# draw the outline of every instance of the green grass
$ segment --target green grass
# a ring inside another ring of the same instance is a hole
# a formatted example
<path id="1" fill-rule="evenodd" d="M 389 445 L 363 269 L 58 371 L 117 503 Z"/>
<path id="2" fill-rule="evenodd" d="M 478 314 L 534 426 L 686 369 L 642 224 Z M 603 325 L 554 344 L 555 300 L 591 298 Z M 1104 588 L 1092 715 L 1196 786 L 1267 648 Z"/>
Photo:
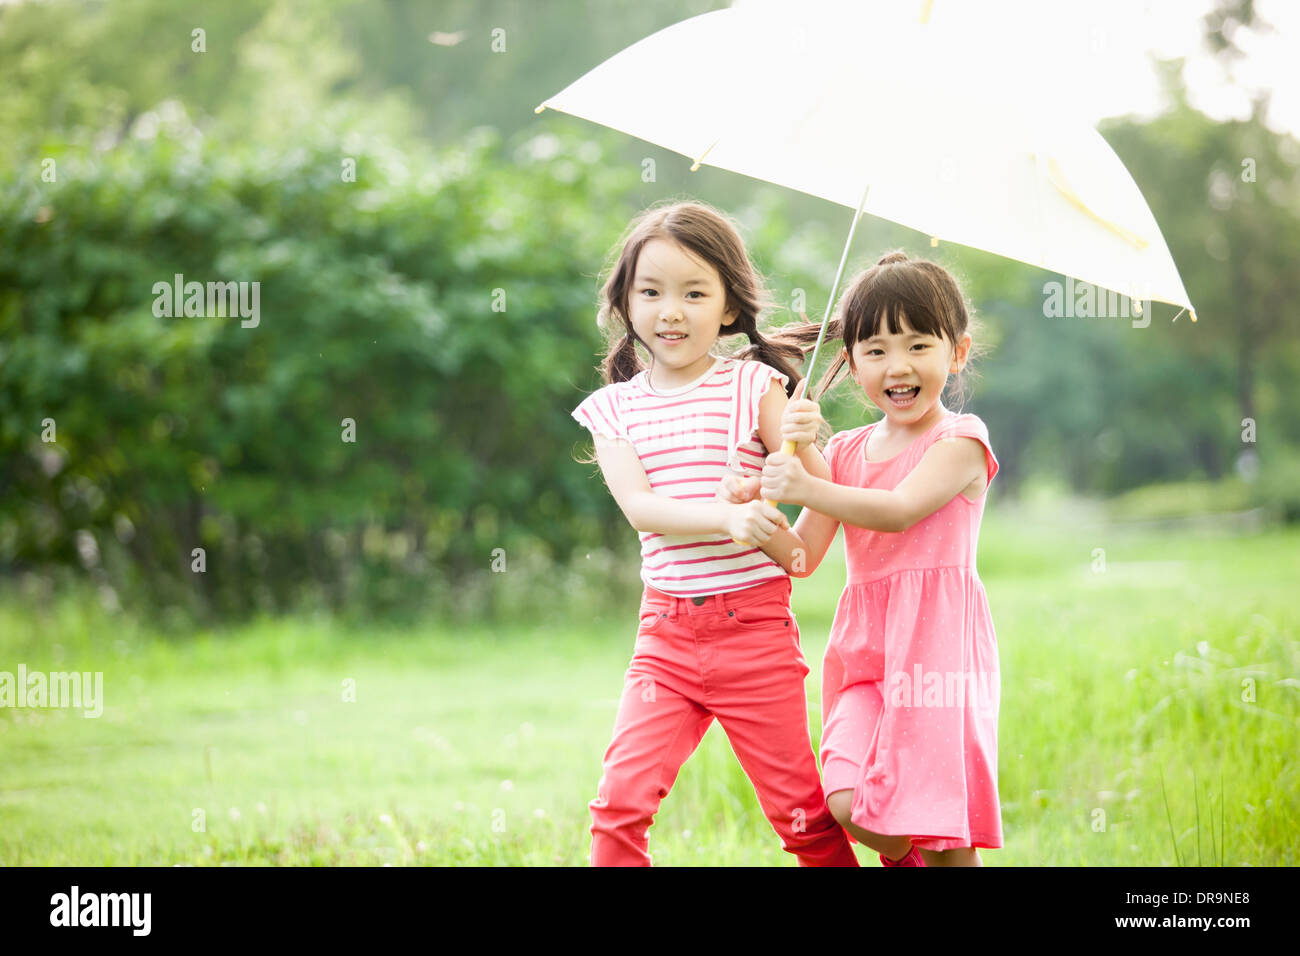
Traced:
<path id="1" fill-rule="evenodd" d="M 635 608 L 609 615 L 557 601 L 545 616 L 477 633 L 428 627 L 362 631 L 322 619 L 263 620 L 230 632 L 170 641 L 73 595 L 40 603 L 9 587 L 0 601 L 0 671 L 103 670 L 105 710 L 97 720 L 63 709 L 0 709 L 0 865 L 264 864 L 371 864 L 584 865 L 589 847 L 587 802 L 593 797 L 632 643 Z M 1296 865 L 1300 843 L 1300 614 L 1295 599 L 1300 529 L 1232 536 L 1125 530 L 1082 512 L 1063 519 L 1005 511 L 987 517 L 979 555 L 1001 653 L 1000 782 L 1006 847 L 982 853 L 986 865 Z M 790 865 L 716 724 L 683 769 L 651 832 L 651 851 L 658 865 Z M 816 577 L 797 582 L 794 600 L 812 673 L 807 684 L 814 735 L 818 735 L 819 663 L 844 572 L 838 544 Z"/>

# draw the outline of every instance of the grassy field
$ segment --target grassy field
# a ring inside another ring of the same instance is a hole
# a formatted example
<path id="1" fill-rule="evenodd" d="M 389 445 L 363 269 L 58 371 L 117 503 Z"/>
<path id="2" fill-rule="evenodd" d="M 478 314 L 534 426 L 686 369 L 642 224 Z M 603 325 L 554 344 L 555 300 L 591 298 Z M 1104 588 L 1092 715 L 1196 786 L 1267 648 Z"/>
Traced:
<path id="1" fill-rule="evenodd" d="M 589 846 L 588 814 L 632 644 L 635 608 L 609 618 L 559 601 L 544 617 L 478 633 L 436 626 L 363 632 L 323 619 L 268 620 L 179 642 L 164 639 L 83 601 L 57 600 L 38 606 L 11 587 L 0 601 L 0 671 L 103 671 L 105 706 L 97 720 L 66 709 L 0 708 L 0 865 L 285 864 L 584 865 Z M 1204 528 L 1114 526 L 1075 511 L 1068 520 L 1004 511 L 987 516 L 979 555 L 1001 652 L 1000 782 L 1006 847 L 982 853 L 986 865 L 1296 865 L 1300 846 L 1300 610 L 1296 600 L 1300 529 L 1226 533 Z M 683 771 L 650 832 L 657 865 L 796 865 L 778 842 L 716 723 Z M 839 544 L 815 578 L 795 583 L 795 606 L 812 672 L 807 687 L 815 738 L 821 655 L 844 573 Z"/>

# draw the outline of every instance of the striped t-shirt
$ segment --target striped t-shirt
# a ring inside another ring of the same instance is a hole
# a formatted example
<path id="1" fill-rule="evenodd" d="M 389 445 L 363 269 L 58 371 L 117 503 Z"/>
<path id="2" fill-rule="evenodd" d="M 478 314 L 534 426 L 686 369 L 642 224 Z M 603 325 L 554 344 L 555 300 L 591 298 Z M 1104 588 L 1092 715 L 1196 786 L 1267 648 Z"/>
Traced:
<path id="1" fill-rule="evenodd" d="M 784 387 L 789 378 L 763 363 L 719 356 L 710 370 L 691 384 L 668 390 L 653 389 L 647 369 L 626 382 L 608 385 L 589 395 L 571 414 L 593 433 L 632 443 L 654 493 L 681 500 L 713 500 L 721 479 L 729 469 L 748 477 L 761 474 L 767 452 L 757 432 L 760 401 L 774 379 Z M 735 591 L 787 575 L 784 569 L 757 547 L 741 545 L 724 533 L 680 535 L 640 532 L 643 582 L 673 596 L 695 596 Z"/>

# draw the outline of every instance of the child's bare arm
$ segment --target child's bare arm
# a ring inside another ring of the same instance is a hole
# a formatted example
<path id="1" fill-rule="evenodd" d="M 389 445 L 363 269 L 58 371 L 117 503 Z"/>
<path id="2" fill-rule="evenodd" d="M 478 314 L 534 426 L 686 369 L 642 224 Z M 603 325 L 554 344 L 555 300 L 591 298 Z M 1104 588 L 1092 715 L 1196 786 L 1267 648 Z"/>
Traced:
<path id="1" fill-rule="evenodd" d="M 892 491 L 856 488 L 835 484 L 810 474 L 789 456 L 768 456 L 762 486 L 764 495 L 780 494 L 788 501 L 802 504 L 846 524 L 883 532 L 901 532 L 943 507 L 985 471 L 986 465 L 984 446 L 973 438 L 960 437 L 937 442 L 925 454 L 914 470 Z"/>
<path id="2" fill-rule="evenodd" d="M 726 534 L 737 539 L 761 543 L 779 528 L 789 526 L 788 519 L 777 509 L 758 501 L 736 504 L 716 499 L 712 501 L 683 501 L 656 494 L 651 487 L 639 458 L 630 443 L 598 436 L 595 440 L 596 455 L 607 485 L 629 522 L 637 531 L 679 535 L 692 534 Z"/>
<path id="3" fill-rule="evenodd" d="M 841 522 L 808 508 L 803 508 L 794 528 L 774 534 L 763 547 L 764 552 L 779 562 L 786 571 L 795 577 L 808 577 L 819 568 Z"/>

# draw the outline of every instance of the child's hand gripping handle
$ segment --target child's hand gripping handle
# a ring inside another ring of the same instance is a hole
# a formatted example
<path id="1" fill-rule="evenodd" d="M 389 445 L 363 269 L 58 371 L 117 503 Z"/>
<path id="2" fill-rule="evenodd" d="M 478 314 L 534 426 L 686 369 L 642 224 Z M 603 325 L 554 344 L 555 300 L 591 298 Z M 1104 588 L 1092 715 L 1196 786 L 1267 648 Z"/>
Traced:
<path id="1" fill-rule="evenodd" d="M 781 453 L 793 457 L 798 451 L 798 444 L 793 439 L 785 439 L 781 447 Z M 809 380 L 805 377 L 799 381 L 791 400 L 799 400 L 804 396 Z M 764 499 L 764 504 L 774 508 L 778 506 L 778 502 L 768 499 Z M 737 539 L 737 543 L 747 546 L 751 546 L 751 542 L 741 541 Z"/>
<path id="2" fill-rule="evenodd" d="M 804 397 L 809 381 L 806 376 L 798 382 L 794 393 L 791 397 L 791 401 L 797 401 Z M 781 453 L 785 455 L 793 456 L 797 453 L 798 445 L 793 439 L 787 439 L 782 442 Z M 778 502 L 765 499 L 765 503 L 774 507 L 778 506 Z"/>
<path id="3" fill-rule="evenodd" d="M 782 445 L 781 450 L 782 454 L 793 456 L 796 452 L 797 446 L 793 440 L 785 440 Z M 768 499 L 764 499 L 764 504 L 774 508 L 778 506 L 778 502 Z M 751 542 L 735 539 L 737 543 L 747 547 L 752 546 Z"/>
<path id="4" fill-rule="evenodd" d="M 781 449 L 782 454 L 790 456 L 795 456 L 797 449 L 797 445 L 795 441 L 787 439 L 783 443 Z M 764 499 L 764 503 L 774 507 L 778 506 L 778 502 L 766 499 Z"/>

